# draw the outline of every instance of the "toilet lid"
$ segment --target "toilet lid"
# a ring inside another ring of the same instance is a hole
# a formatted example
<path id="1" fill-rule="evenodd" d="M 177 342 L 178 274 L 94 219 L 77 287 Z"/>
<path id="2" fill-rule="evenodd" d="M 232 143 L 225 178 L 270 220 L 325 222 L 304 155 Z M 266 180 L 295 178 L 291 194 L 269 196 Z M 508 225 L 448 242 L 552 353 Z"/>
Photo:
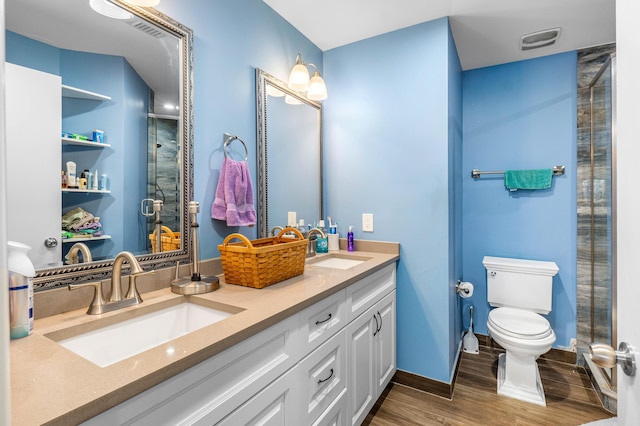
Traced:
<path id="1" fill-rule="evenodd" d="M 512 308 L 502 307 L 491 310 L 489 314 L 489 323 L 499 331 L 510 336 L 525 339 L 540 339 L 549 336 L 553 332 L 548 321 L 543 317 L 536 313 Z"/>

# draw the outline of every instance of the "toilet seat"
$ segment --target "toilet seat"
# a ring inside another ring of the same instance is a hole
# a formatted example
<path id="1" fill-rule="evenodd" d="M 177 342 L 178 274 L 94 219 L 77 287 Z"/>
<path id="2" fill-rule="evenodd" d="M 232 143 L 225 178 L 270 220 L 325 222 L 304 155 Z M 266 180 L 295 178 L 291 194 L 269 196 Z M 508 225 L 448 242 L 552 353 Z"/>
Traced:
<path id="1" fill-rule="evenodd" d="M 498 331 L 506 336 L 524 340 L 537 340 L 546 338 L 554 333 L 549 323 L 545 318 L 538 314 L 530 311 L 505 307 L 500 307 L 489 311 L 488 323 Z"/>

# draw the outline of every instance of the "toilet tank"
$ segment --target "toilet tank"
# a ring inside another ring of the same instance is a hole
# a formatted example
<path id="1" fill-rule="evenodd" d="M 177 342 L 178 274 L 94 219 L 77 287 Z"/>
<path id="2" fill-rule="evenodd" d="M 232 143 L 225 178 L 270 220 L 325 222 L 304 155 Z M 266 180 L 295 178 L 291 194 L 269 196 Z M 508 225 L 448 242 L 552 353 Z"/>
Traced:
<path id="1" fill-rule="evenodd" d="M 482 259 L 487 272 L 487 298 L 490 305 L 496 307 L 511 307 L 529 310 L 537 313 L 546 314 L 552 310 L 552 282 L 559 269 L 555 262 L 505 258 L 486 256 Z"/>

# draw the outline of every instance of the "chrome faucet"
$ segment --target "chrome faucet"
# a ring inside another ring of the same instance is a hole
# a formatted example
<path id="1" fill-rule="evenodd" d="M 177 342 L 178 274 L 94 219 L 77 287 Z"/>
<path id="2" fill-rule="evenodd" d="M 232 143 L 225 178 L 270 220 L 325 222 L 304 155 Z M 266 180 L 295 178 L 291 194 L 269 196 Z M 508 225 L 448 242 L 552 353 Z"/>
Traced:
<path id="1" fill-rule="evenodd" d="M 76 242 L 71 248 L 65 257 L 68 264 L 76 264 L 80 263 L 78 253 L 80 252 L 82 255 L 82 263 L 92 262 L 92 257 L 91 252 L 87 245 L 81 242 Z"/>
<path id="2" fill-rule="evenodd" d="M 313 228 L 307 232 L 307 237 L 309 241 L 307 246 L 306 257 L 312 257 L 316 255 L 316 246 L 317 238 L 310 238 L 315 234 L 319 235 L 322 239 L 326 238 L 326 234 L 322 230 L 318 228 Z"/>
<path id="3" fill-rule="evenodd" d="M 283 227 L 278 225 L 276 226 L 275 226 L 270 230 L 268 235 L 273 236 L 277 235 L 276 234 L 276 231 L 279 232 L 283 230 L 285 228 Z"/>
<path id="4" fill-rule="evenodd" d="M 101 281 L 78 284 L 70 284 L 68 287 L 70 291 L 83 287 L 94 287 L 94 296 L 87 312 L 89 314 L 100 314 L 117 310 L 122 308 L 139 304 L 143 301 L 137 289 L 136 282 L 137 277 L 154 273 L 154 271 L 145 272 L 135 257 L 131 252 L 124 251 L 117 254 L 114 260 L 112 271 L 111 284 L 111 293 L 107 302 L 104 298 Z M 122 265 L 126 259 L 130 265 L 129 287 L 126 296 L 122 297 L 121 275 L 122 271 Z"/>

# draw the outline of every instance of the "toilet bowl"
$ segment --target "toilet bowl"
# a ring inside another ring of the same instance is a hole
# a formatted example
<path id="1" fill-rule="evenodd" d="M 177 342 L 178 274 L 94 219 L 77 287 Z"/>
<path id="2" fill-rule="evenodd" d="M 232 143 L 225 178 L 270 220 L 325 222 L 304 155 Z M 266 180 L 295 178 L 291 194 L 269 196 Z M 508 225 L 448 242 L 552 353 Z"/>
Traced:
<path id="1" fill-rule="evenodd" d="M 487 270 L 487 300 L 493 308 L 489 313 L 487 325 L 490 337 L 506 351 L 498 357 L 497 390 L 498 394 L 540 405 L 546 406 L 545 396 L 536 361 L 538 357 L 549 351 L 556 340 L 556 336 L 549 322 L 540 314 L 547 314 L 551 311 L 552 301 L 552 281 L 559 269 L 554 262 L 504 258 L 485 256 L 482 262 Z"/>
<path id="2" fill-rule="evenodd" d="M 549 351 L 556 339 L 556 335 L 545 318 L 533 312 L 514 308 L 502 307 L 491 310 L 487 324 L 490 336 L 504 349 L 506 353 L 500 354 L 498 362 L 497 385 L 498 394 L 540 405 L 547 406 L 536 360 L 541 355 Z"/>

